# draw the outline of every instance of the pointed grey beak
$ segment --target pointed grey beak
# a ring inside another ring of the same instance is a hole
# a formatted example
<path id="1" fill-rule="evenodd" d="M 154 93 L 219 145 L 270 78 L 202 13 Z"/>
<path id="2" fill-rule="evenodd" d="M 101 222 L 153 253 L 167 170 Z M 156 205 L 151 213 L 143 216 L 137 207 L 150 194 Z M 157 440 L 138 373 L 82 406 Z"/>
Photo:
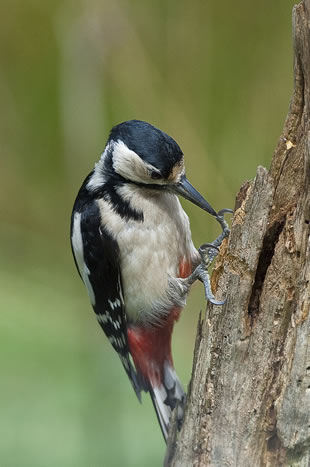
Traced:
<path id="1" fill-rule="evenodd" d="M 218 214 L 211 206 L 202 196 L 191 184 L 187 179 L 185 175 L 183 175 L 178 183 L 178 184 L 169 187 L 170 190 L 176 194 L 180 195 L 191 202 L 212 215 L 217 218 Z"/>

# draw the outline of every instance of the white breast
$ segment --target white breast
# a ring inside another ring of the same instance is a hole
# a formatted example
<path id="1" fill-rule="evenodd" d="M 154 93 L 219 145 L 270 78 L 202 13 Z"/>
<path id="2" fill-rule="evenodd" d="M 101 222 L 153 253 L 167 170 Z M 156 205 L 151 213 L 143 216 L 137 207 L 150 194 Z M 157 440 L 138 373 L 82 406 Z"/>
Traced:
<path id="1" fill-rule="evenodd" d="M 169 277 L 178 277 L 180 260 L 184 258 L 190 260 L 198 254 L 192 242 L 188 217 L 183 210 L 177 196 L 163 192 L 154 192 L 132 185 L 120 188 L 120 195 L 129 200 L 132 207 L 143 212 L 144 221 L 124 220 L 112 209 L 110 204 L 103 200 L 98 201 L 104 226 L 116 239 L 119 245 L 124 297 L 126 306 L 126 312 L 133 320 L 138 318 L 141 313 L 152 313 L 154 309 L 154 304 L 162 301 L 167 290 Z"/>

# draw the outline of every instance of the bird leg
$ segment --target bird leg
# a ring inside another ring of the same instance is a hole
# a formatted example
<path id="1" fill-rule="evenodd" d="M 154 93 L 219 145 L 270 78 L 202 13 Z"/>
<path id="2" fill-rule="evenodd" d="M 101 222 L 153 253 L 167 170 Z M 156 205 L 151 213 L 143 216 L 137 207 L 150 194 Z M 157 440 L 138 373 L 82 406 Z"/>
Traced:
<path id="1" fill-rule="evenodd" d="M 201 258 L 201 262 L 187 279 L 188 285 L 192 285 L 198 278 L 203 284 L 205 289 L 205 293 L 206 299 L 215 305 L 222 305 L 226 302 L 226 298 L 222 301 L 217 301 L 212 293 L 209 274 L 208 269 L 211 264 L 219 252 L 219 248 L 226 237 L 228 237 L 230 230 L 227 223 L 224 218 L 224 213 L 228 212 L 231 213 L 233 212 L 229 209 L 223 209 L 218 213 L 216 218 L 222 227 L 222 231 L 220 235 L 211 243 L 207 243 L 202 245 L 198 250 Z"/>

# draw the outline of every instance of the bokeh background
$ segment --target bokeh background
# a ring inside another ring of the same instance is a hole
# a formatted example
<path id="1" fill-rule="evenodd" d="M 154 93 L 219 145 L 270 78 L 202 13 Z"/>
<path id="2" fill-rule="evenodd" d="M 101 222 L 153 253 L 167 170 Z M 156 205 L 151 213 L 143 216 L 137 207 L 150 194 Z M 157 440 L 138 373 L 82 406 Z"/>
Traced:
<path id="1" fill-rule="evenodd" d="M 287 112 L 292 87 L 291 12 L 294 1 L 203 0 L 190 2 L 182 0 L 66 0 L 3 0 L 0 5 L 0 300 L 1 317 L 0 338 L 0 465 L 7 467 L 161 466 L 165 447 L 150 400 L 145 395 L 142 408 L 138 403 L 119 361 L 97 324 L 84 289 L 74 267 L 69 244 L 69 223 L 71 208 L 79 186 L 103 150 L 110 128 L 116 123 L 133 118 L 149 121 L 175 138 L 185 152 L 188 177 L 215 208 L 233 207 L 235 194 L 243 182 L 254 177 L 258 164 L 268 167 Z M 189 383 L 198 312 L 204 308 L 203 289 L 197 284 L 174 334 L 175 365 L 185 386 Z M 219 232 L 216 222 L 209 216 L 185 201 L 184 205 L 189 214 L 196 244 L 212 240 Z"/>

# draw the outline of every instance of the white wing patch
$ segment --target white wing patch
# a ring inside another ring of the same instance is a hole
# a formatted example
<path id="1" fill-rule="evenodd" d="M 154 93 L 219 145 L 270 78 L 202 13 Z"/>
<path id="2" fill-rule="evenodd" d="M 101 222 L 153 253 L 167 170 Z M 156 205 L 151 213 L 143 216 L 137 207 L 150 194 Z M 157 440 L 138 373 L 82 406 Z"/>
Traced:
<path id="1" fill-rule="evenodd" d="M 109 314 L 107 313 L 103 313 L 105 314 L 96 314 L 97 319 L 100 324 L 104 324 L 108 323 L 109 319 Z"/>
<path id="2" fill-rule="evenodd" d="M 109 322 L 111 323 L 116 330 L 121 329 L 121 322 L 119 317 L 118 316 L 114 317 L 112 317 L 109 311 L 105 311 L 105 312 L 100 314 L 96 314 L 97 319 L 100 324 L 105 324 Z"/>
<path id="3" fill-rule="evenodd" d="M 108 302 L 112 310 L 114 311 L 114 309 L 119 308 L 121 305 L 121 303 L 119 299 L 117 299 L 113 302 L 110 300 L 108 300 Z"/>
<path id="4" fill-rule="evenodd" d="M 95 306 L 95 295 L 91 284 L 89 278 L 90 272 L 84 260 L 84 252 L 82 236 L 81 229 L 81 213 L 76 212 L 74 215 L 73 227 L 72 232 L 72 245 L 77 265 L 82 278 L 85 285 L 87 289 L 92 305 Z"/>

